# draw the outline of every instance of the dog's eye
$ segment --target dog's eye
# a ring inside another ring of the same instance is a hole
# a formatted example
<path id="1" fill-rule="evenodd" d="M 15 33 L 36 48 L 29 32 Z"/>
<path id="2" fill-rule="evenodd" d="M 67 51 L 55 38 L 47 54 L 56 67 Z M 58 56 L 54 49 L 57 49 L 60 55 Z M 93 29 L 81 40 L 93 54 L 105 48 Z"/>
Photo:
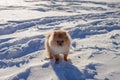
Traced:
<path id="1" fill-rule="evenodd" d="M 64 41 L 63 40 L 59 41 L 58 40 L 55 42 L 60 43 L 64 43 Z"/>

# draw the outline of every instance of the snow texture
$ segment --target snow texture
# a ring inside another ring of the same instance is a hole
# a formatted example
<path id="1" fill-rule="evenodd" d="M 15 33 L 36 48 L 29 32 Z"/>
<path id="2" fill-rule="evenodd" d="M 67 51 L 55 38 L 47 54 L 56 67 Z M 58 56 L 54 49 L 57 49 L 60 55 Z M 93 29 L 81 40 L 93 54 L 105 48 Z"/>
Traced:
<path id="1" fill-rule="evenodd" d="M 120 0 L 0 0 L 0 80 L 119 80 L 120 72 Z M 70 61 L 66 62 L 61 59 L 59 64 L 55 64 L 55 60 L 53 59 L 51 60 L 47 58 L 47 54 L 44 46 L 45 38 L 46 34 L 54 30 L 58 30 L 59 29 L 65 29 L 69 33 L 71 37 L 72 43 L 69 56 L 69 60 Z"/>

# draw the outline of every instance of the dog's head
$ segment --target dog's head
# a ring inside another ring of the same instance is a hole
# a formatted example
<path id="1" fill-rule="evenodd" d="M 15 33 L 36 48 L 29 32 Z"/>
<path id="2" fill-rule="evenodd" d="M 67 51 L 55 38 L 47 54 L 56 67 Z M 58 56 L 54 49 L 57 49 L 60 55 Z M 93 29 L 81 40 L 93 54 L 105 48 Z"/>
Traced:
<path id="1" fill-rule="evenodd" d="M 70 40 L 69 35 L 65 30 L 55 30 L 53 33 L 53 37 L 54 45 L 58 46 L 62 46 L 61 47 L 65 45 L 70 44 Z"/>

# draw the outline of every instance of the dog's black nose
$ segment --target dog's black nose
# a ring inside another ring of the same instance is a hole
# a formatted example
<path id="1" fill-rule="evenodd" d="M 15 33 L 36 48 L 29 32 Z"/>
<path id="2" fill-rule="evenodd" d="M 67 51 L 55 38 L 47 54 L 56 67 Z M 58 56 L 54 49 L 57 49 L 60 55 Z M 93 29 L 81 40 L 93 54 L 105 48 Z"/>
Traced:
<path id="1" fill-rule="evenodd" d="M 62 46 L 62 43 L 59 43 L 59 46 Z"/>
<path id="2" fill-rule="evenodd" d="M 57 41 L 57 44 L 60 46 L 62 46 L 64 42 L 63 40 L 59 40 L 61 41 Z"/>

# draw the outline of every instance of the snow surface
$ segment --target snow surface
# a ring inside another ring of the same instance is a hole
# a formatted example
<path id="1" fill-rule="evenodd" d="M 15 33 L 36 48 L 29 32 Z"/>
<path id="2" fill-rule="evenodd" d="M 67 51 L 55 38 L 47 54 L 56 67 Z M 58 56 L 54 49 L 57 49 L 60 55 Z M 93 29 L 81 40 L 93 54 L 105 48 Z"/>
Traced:
<path id="1" fill-rule="evenodd" d="M 119 80 L 120 74 L 120 0 L 0 0 L 0 80 Z M 59 64 L 55 64 L 54 58 L 53 60 L 47 59 L 47 54 L 45 51 L 44 45 L 45 37 L 47 33 L 57 29 L 65 29 L 70 35 L 72 39 L 72 43 L 68 62 L 61 60 Z"/>

